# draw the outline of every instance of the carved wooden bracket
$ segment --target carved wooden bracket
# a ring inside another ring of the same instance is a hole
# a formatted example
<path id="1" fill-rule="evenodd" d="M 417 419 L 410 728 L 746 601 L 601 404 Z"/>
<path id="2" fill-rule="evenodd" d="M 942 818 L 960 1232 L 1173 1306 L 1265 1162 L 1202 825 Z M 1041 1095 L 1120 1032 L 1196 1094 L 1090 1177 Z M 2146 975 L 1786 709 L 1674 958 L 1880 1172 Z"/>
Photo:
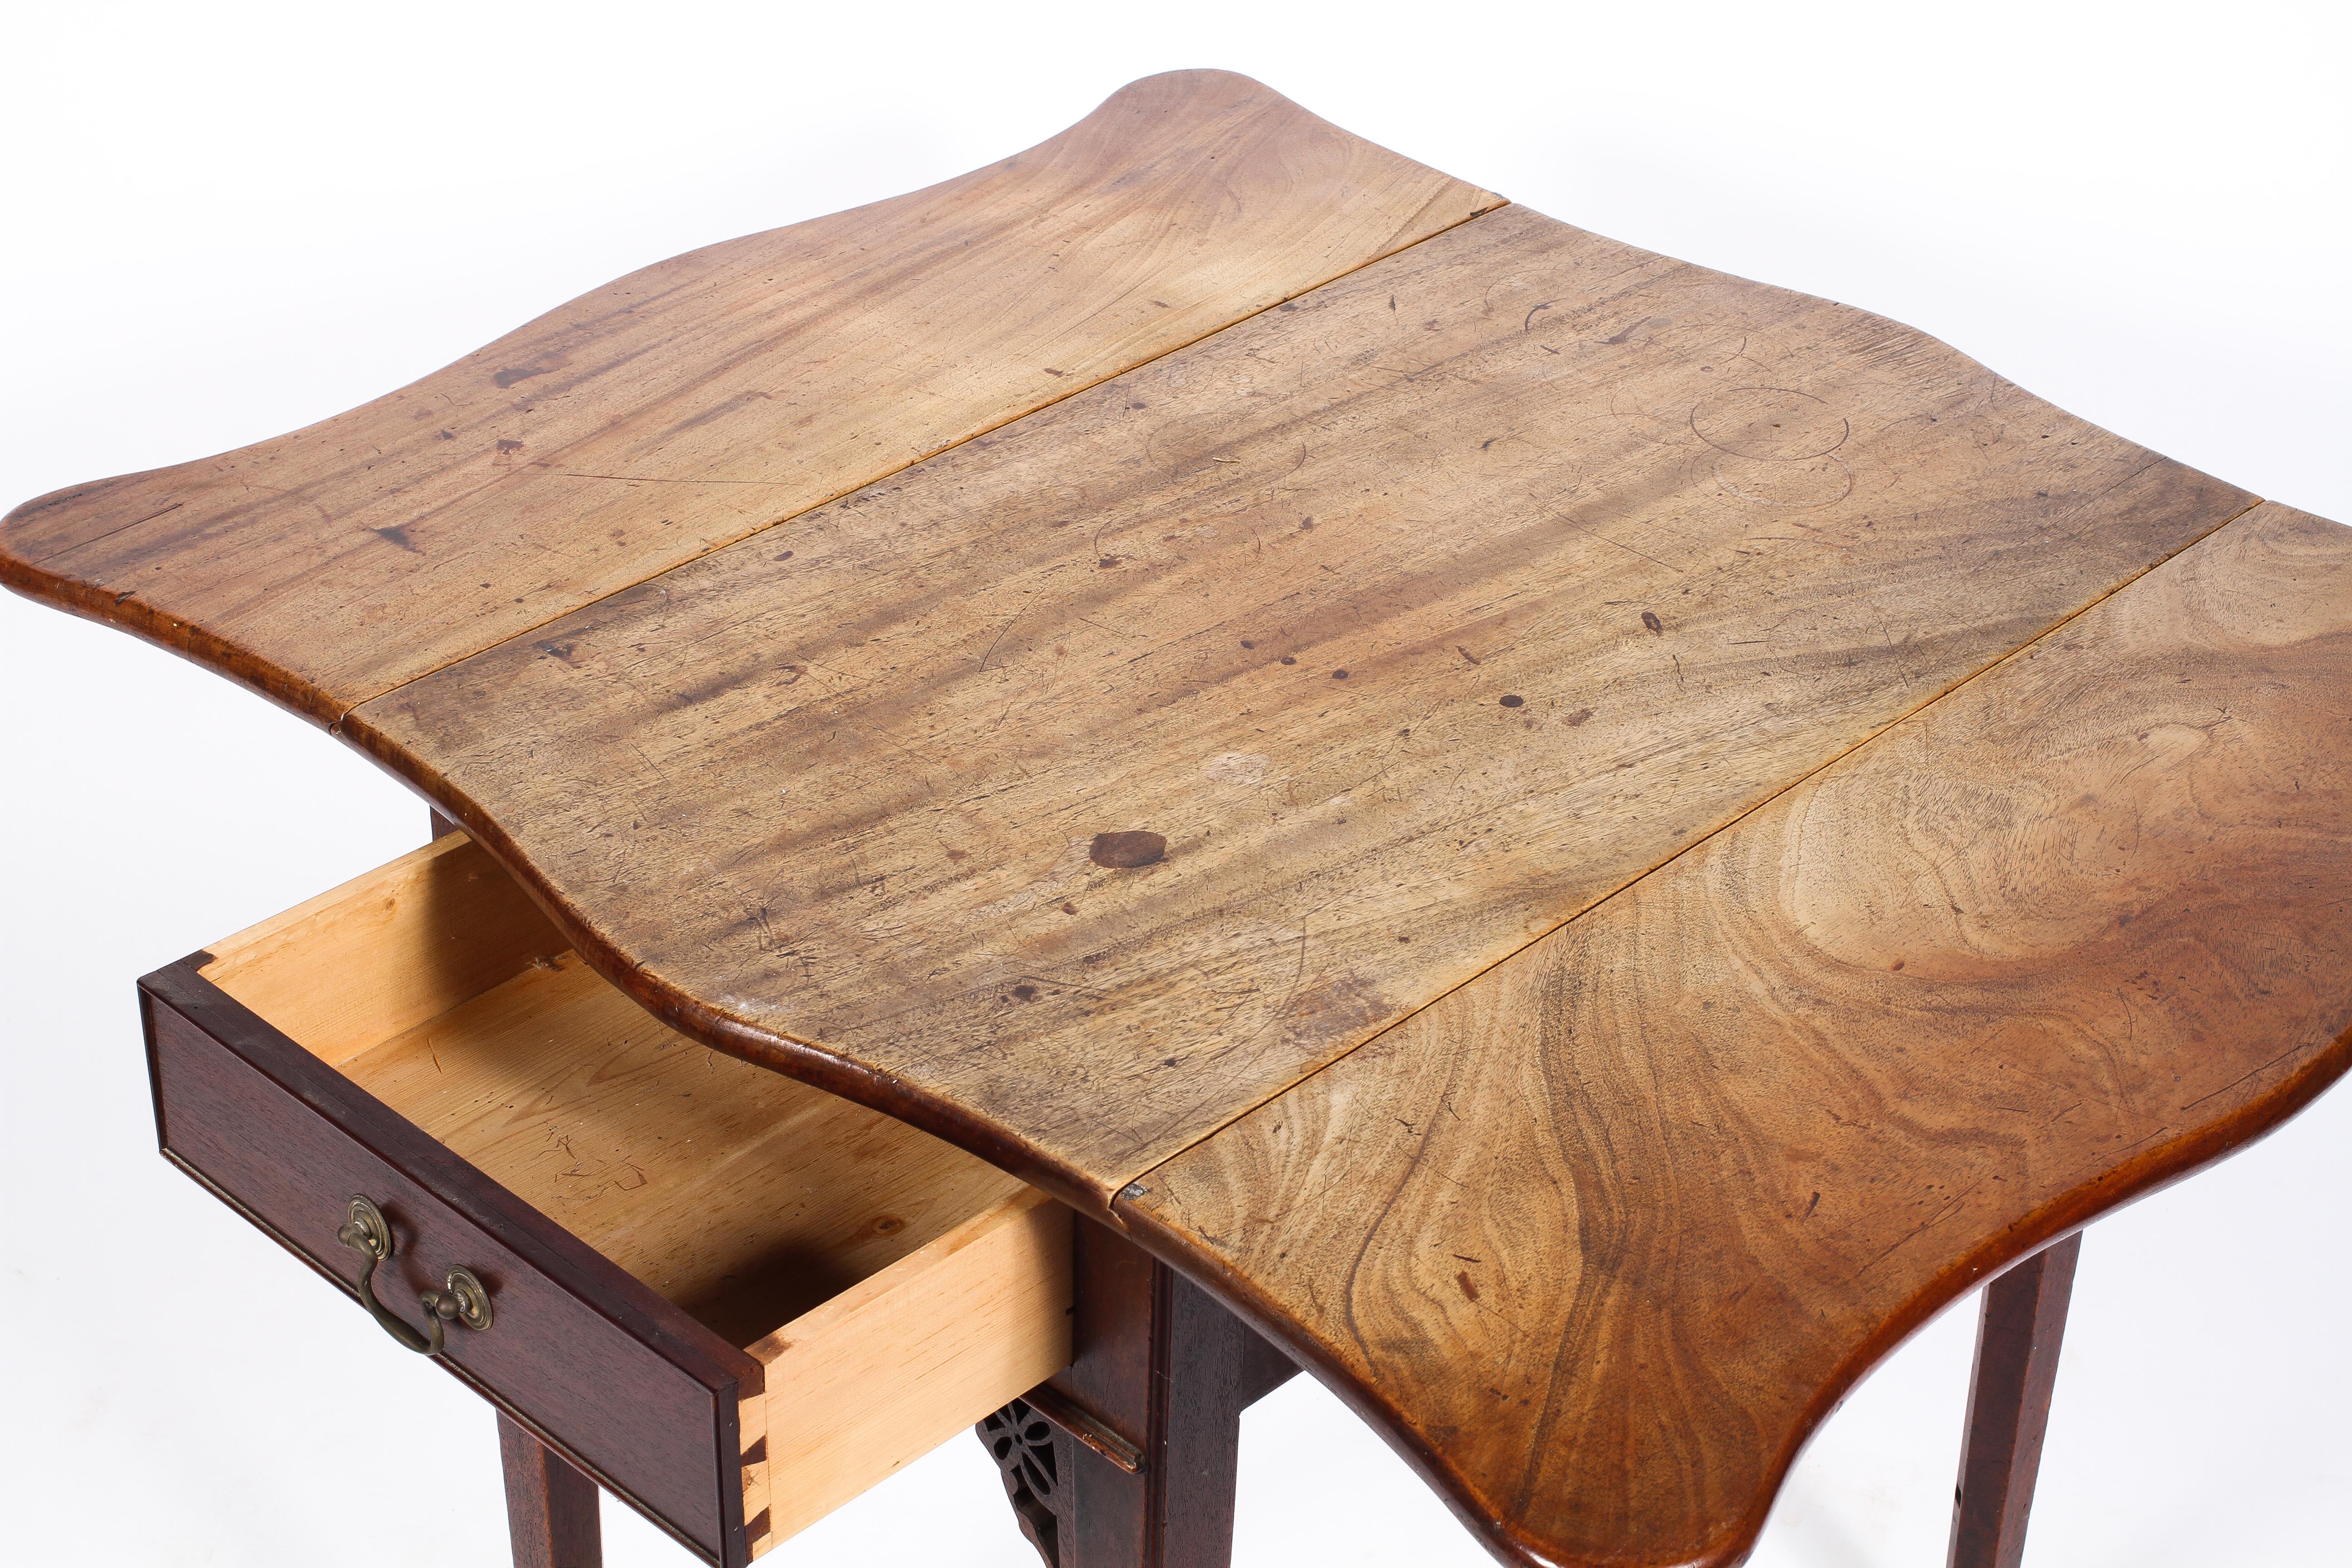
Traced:
<path id="1" fill-rule="evenodd" d="M 974 1432 L 996 1460 L 1011 1504 L 1018 1519 L 1023 1534 L 1035 1547 L 1047 1568 L 1061 1568 L 1058 1522 L 1060 1500 L 1055 1491 L 1062 1472 L 1056 1450 L 1061 1436 L 1055 1426 L 1024 1401 L 1016 1400 L 982 1419 Z"/>

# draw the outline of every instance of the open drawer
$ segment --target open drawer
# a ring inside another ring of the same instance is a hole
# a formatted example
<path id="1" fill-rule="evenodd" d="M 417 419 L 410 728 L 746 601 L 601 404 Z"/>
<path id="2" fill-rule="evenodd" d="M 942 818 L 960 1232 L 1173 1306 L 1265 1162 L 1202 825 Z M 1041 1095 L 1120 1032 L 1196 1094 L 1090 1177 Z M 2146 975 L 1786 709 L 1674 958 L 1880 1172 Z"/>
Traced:
<path id="1" fill-rule="evenodd" d="M 421 1342 L 432 1322 L 423 1294 L 446 1296 L 442 1363 L 701 1556 L 730 1568 L 747 1561 L 1061 1369 L 1069 1359 L 1071 1215 L 1022 1183 L 924 1132 L 680 1037 L 590 971 L 503 869 L 456 833 L 141 982 L 160 1141 L 165 1155 L 357 1300 L 369 1258 L 351 1200 L 370 1199 L 392 1233 L 371 1294 Z M 478 1284 L 488 1305 L 487 1327 L 466 1300 Z"/>

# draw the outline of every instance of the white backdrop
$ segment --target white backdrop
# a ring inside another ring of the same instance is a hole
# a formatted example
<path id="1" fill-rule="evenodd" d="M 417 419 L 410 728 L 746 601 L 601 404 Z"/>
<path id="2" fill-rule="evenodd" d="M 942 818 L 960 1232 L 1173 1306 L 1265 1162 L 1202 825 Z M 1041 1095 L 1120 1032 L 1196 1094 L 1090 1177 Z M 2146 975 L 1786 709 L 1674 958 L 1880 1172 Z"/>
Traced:
<path id="1" fill-rule="evenodd" d="M 0 380 L 0 507 L 72 481 L 202 457 L 310 423 L 424 374 L 572 294 L 676 251 L 925 185 L 1044 139 L 1135 76 L 1196 64 L 1246 71 L 1356 132 L 1569 221 L 1653 249 L 1880 310 L 1938 335 L 2067 409 L 2271 498 L 2352 520 L 2349 31 L 2341 6 L 2114 5 L 1805 5 L 1108 4 L 1004 5 L 13 6 L 0 21 L 0 296 L 12 300 Z M 328 737 L 215 678 L 122 637 L 0 595 L 0 1559 L 17 1564 L 495 1565 L 505 1551 L 492 1418 L 471 1394 L 384 1337 L 153 1154 L 132 978 L 419 842 L 424 808 Z M 2352 1282 L 2352 1089 L 2237 1160 L 2097 1226 L 2087 1238 L 2032 1538 L 2034 1563 L 2197 1568 L 2340 1562 L 2352 1484 L 2352 1363 L 2343 1304 Z M 1756 1561 L 1781 1568 L 1940 1563 L 1975 1310 L 1969 1301 L 1899 1351 L 1823 1430 L 1784 1493 Z M 1302 1378 L 1247 1416 L 1237 1563 L 1473 1564 L 1486 1560 L 1418 1481 L 1325 1392 Z M 979 1446 L 960 1439 L 774 1554 L 778 1566 L 1031 1563 Z M 614 1568 L 690 1561 L 623 1509 L 605 1510 Z"/>

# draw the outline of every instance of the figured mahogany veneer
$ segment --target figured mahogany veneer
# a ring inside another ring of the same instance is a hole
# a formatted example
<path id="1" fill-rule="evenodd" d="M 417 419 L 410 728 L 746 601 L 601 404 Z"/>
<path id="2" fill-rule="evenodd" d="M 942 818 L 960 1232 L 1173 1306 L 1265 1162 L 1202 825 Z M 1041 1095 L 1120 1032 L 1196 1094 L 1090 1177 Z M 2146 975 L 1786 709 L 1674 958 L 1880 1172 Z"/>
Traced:
<path id="1" fill-rule="evenodd" d="M 1076 1203 L 1099 1206 L 1128 1182 L 1487 967 L 2250 506 L 2253 499 L 2042 405 L 1919 334 L 1850 310 L 1669 262 L 1515 208 L 1480 218 L 989 437 L 360 706 L 344 735 L 442 802 L 523 875 L 620 984 L 699 1036 L 958 1137 Z"/>
<path id="2" fill-rule="evenodd" d="M 651 268 L 382 403 L 247 452 L 45 497 L 0 523 L 0 569 L 13 586 L 171 643 L 324 720 L 473 833 L 595 972 L 684 1034 L 932 1131 L 1130 1234 L 1217 1291 L 1380 1423 L 1502 1556 L 1532 1563 L 1728 1564 L 1745 1553 L 1798 1445 L 1873 1361 L 1992 1268 L 2274 1125 L 2345 1069 L 2352 956 L 2345 948 L 2347 537 L 2071 417 L 1910 328 L 1592 237 L 1354 141 L 1240 78 L 1192 72 L 1138 84 L 1045 149 L 934 190 Z"/>
<path id="3" fill-rule="evenodd" d="M 2345 1072 L 2352 1043 L 2352 531 L 2267 504 L 1148 1177 L 1121 1213 L 1215 1277 L 1404 1439 L 1505 1549 L 1568 1562 L 1735 1563 L 1746 1552 L 1797 1448 L 1861 1374 L 1929 1316 L 2012 1258 L 2260 1135 Z"/>

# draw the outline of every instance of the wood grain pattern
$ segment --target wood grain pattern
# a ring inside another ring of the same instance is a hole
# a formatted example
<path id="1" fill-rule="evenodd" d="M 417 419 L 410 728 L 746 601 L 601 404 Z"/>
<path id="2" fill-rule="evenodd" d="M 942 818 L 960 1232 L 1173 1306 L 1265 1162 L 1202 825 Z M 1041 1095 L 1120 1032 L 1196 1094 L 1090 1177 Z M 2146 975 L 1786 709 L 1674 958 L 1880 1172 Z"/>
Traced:
<path id="1" fill-rule="evenodd" d="M 1043 148 L 932 190 L 649 268 L 361 411 L 225 458 L 58 492 L 0 521 L 0 579 L 188 652 L 335 727 L 470 831 L 227 945 L 207 972 L 415 1117 L 406 1122 L 191 973 L 153 984 L 160 1106 L 197 1131 L 202 1170 L 273 1227 L 320 1169 L 430 1204 L 570 1279 L 604 1279 L 632 1346 L 674 1337 L 695 1432 L 662 1422 L 647 1511 L 730 1564 L 1059 1365 L 1037 1334 L 871 1416 L 842 1365 L 880 1367 L 893 1323 L 950 1350 L 959 1327 L 906 1279 L 974 1265 L 981 1216 L 1051 1226 L 1008 1171 L 1145 1238 L 1159 1301 L 1192 1268 L 1381 1423 L 1499 1552 L 1535 1563 L 1722 1564 L 1746 1552 L 1798 1444 L 1863 1369 L 1992 1268 L 2276 1124 L 2351 1058 L 2352 550 L 2342 534 L 2084 425 L 1899 324 L 1586 236 L 1348 137 L 1243 79 L 1196 71 L 1140 82 Z M 1190 1406 L 1192 1500 L 1168 1513 L 1172 1459 L 1090 1513 L 1109 1550 L 1217 1557 L 1232 1427 L 1265 1363 L 1211 1314 L 1218 1376 L 1153 1405 L 1148 1447 Z M 1024 1322 L 1056 1312 L 1045 1268 L 978 1273 Z M 585 1465 L 653 1418 L 635 1408 L 562 1445 Z M 680 1048 L 682 1033 L 870 1108 Z M 567 1421 L 613 1394 L 551 1370 Z M 800 1311 L 746 1363 L 709 1326 L 751 1332 Z M 632 1270 L 541 1233 L 557 1215 Z M 762 1362 L 798 1394 L 741 1403 Z M 348 994 L 321 986 L 306 953 L 351 966 Z"/>
<path id="2" fill-rule="evenodd" d="M 960 1224 L 1025 1190 L 1017 1180 L 914 1127 L 699 1046 L 664 1027 L 567 952 L 348 1062 L 351 1080 L 734 1344 L 746 1344 L 943 1237 Z"/>
<path id="3" fill-rule="evenodd" d="M 903 1122 L 698 1046 L 662 1026 L 566 951 L 533 958 L 552 930 L 506 875 L 464 837 L 450 836 L 225 942 L 158 1013 L 156 1090 L 173 1153 L 267 1224 L 300 1237 L 294 1205 L 337 1220 L 348 1190 L 384 1194 L 397 1224 L 415 1226 L 394 1262 L 405 1276 L 461 1261 L 485 1273 L 501 1313 L 491 1331 L 452 1350 L 465 1373 L 628 1482 L 650 1468 L 676 1487 L 678 1454 L 719 1430 L 731 1461 L 682 1481 L 704 1489 L 703 1515 L 656 1510 L 656 1519 L 717 1559 L 748 1561 L 1068 1363 L 1070 1334 L 1069 1213 L 1003 1172 Z M 616 1267 L 653 1291 L 669 1336 L 751 1346 L 749 1374 L 715 1394 L 733 1421 L 657 1399 L 582 1437 L 580 1379 L 617 1360 L 580 1321 L 606 1307 Z M 592 1268 L 562 1277 L 581 1299 L 564 1301 L 503 1255 L 518 1198 L 594 1252 Z M 221 1070 L 237 1050 L 223 1017 L 246 1020 L 261 1058 L 332 1107 L 322 1121 L 280 1102 L 257 1072 Z M 559 1479 L 525 1487 L 517 1541 L 577 1538 L 580 1510 Z M 478 1235 L 440 1214 L 444 1192 L 471 1192 L 509 1221 Z M 550 1370 L 546 1324 L 559 1317 L 574 1331 L 555 1348 L 576 1358 Z M 257 1015 L 277 1008 L 306 1038 Z M 740 1493 L 740 1512 L 719 1507 L 719 1489 Z M 216 971 L 243 988 L 232 996 L 211 981 Z"/>
<path id="4" fill-rule="evenodd" d="M 755 1551 L 787 1539 L 1060 1370 L 1071 1360 L 1071 1213 L 1032 1190 L 1021 1189 L 971 1215 L 939 1240 L 837 1295 L 748 1348 L 767 1369 L 772 1524 Z"/>
<path id="5" fill-rule="evenodd" d="M 1499 204 L 1500 199 L 1349 135 L 1244 77 L 1184 70 L 1133 83 L 1070 131 L 1003 163 L 890 201 L 698 250 L 617 279 L 397 393 L 290 435 L 205 460 L 72 488 L 24 504 L 0 523 L 0 582 L 190 654 L 328 723 L 356 703 L 1112 375 Z"/>
<path id="6" fill-rule="evenodd" d="M 204 976 L 333 1067 L 340 1067 L 388 1037 L 442 1016 L 568 947 L 518 885 L 478 846 L 454 833 L 211 945 Z"/>
<path id="7" fill-rule="evenodd" d="M 1922 334 L 1861 311 L 1689 267 L 1511 207 L 1474 221 L 995 434 L 361 707 L 344 730 L 491 843 L 605 973 L 694 1035 L 931 1126 L 1085 1205 L 1450 989 L 2242 510 L 2252 498 L 2061 414 Z"/>
<path id="8" fill-rule="evenodd" d="M 2276 1125 L 2346 1069 L 2352 1041 L 2352 531 L 2267 504 L 1523 952 L 1154 1173 L 1120 1212 L 1159 1248 L 1214 1279 L 1388 1429 L 1501 1554 L 1530 1563 L 1730 1564 L 1745 1554 L 1797 1446 L 1857 1377 L 1925 1319 L 2008 1260 Z"/>
<path id="9" fill-rule="evenodd" d="M 700 1047 L 662 1026 L 585 967 L 510 878 L 467 839 L 452 834 L 213 945 L 203 975 L 453 1152 L 735 1343 L 743 1343 L 939 1237 L 964 1219 L 1021 1190 L 1020 1182 L 912 1126 Z"/>

